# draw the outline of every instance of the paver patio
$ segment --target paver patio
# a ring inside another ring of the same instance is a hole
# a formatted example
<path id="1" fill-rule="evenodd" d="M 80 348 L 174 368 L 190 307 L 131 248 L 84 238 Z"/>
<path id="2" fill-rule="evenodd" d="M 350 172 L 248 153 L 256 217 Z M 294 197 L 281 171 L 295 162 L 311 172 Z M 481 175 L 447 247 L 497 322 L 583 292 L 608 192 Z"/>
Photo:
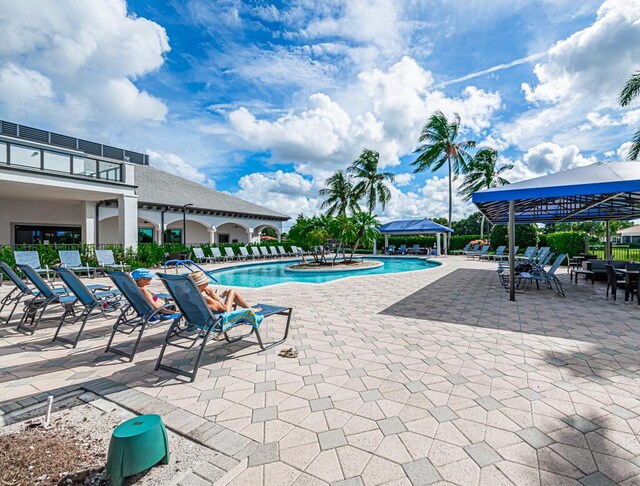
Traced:
<path id="1" fill-rule="evenodd" d="M 344 279 L 321 285 L 290 284 L 242 291 L 251 300 L 294 307 L 292 333 L 286 345 L 300 350 L 298 359 L 277 357 L 280 347 L 262 353 L 252 339 L 232 345 L 211 342 L 195 383 L 153 369 L 164 331 L 161 327 L 148 331 L 133 364 L 103 352 L 112 321 L 92 321 L 76 350 L 50 343 L 54 322 L 42 326 L 33 337 L 15 332 L 14 326 L 0 326 L 0 401 L 4 412 L 36 401 L 55 389 L 56 395 L 80 385 L 140 413 L 160 412 L 168 426 L 220 451 L 216 464 L 203 464 L 188 477 L 175 479 L 183 484 L 220 484 L 243 485 L 410 485 L 435 484 L 482 485 L 640 484 L 640 358 L 640 306 L 605 300 L 603 285 L 570 284 L 567 275 L 562 275 L 568 297 L 563 299 L 550 290 L 530 290 L 511 303 L 496 278 L 495 264 L 448 257 L 442 267 L 412 273 Z M 284 327 L 284 318 L 265 320 L 263 333 L 266 341 L 276 339 Z M 186 363 L 192 355 L 172 349 L 173 365 Z M 0 296 L 9 291 L 8 285 L 0 287 Z"/>

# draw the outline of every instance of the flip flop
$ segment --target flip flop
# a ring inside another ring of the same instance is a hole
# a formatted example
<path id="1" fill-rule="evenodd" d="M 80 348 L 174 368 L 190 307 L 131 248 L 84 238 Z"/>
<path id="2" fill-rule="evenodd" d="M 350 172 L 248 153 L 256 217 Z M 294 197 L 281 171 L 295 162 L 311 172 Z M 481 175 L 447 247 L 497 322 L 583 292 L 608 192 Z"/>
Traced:
<path id="1" fill-rule="evenodd" d="M 225 340 L 225 334 L 223 333 L 221 333 L 211 338 L 215 341 L 221 341 Z"/>
<path id="2" fill-rule="evenodd" d="M 288 348 L 290 349 L 284 349 L 280 351 L 279 356 L 289 358 L 297 358 L 298 356 L 298 351 L 292 348 Z"/>

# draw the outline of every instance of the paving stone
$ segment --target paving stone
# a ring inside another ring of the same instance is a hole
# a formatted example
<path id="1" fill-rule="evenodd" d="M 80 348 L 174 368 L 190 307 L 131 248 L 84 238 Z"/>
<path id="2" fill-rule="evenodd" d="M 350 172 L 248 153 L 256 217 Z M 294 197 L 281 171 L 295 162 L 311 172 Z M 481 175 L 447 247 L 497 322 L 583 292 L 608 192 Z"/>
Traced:
<path id="1" fill-rule="evenodd" d="M 340 447 L 347 445 L 347 441 L 342 429 L 335 429 L 324 432 L 320 432 L 318 435 L 320 446 L 323 451 Z"/>
<path id="2" fill-rule="evenodd" d="M 381 393 L 376 389 L 371 389 L 373 390 L 367 390 L 360 392 L 359 393 L 362 399 L 366 402 L 368 402 L 382 399 L 383 397 Z"/>
<path id="3" fill-rule="evenodd" d="M 233 455 L 240 451 L 252 442 L 252 440 L 238 433 L 225 428 L 217 434 L 205 441 L 204 444 L 226 455 Z"/>
<path id="4" fill-rule="evenodd" d="M 446 378 L 448 381 L 454 385 L 458 385 L 466 383 L 468 383 L 468 381 L 464 376 L 457 374 L 453 374 L 451 375 L 447 375 Z"/>
<path id="5" fill-rule="evenodd" d="M 254 409 L 252 415 L 252 423 L 263 422 L 277 419 L 277 409 L 274 405 L 269 407 Z"/>
<path id="6" fill-rule="evenodd" d="M 208 401 L 221 398 L 223 394 L 224 389 L 213 389 L 209 390 L 202 391 L 198 399 L 198 401 Z"/>
<path id="7" fill-rule="evenodd" d="M 329 486 L 364 486 L 364 484 L 360 476 L 351 478 L 331 483 L 331 485 Z"/>
<path id="8" fill-rule="evenodd" d="M 426 364 L 430 366 L 433 366 L 442 364 L 442 362 L 440 359 L 436 358 L 426 358 L 422 361 Z"/>
<path id="9" fill-rule="evenodd" d="M 418 393 L 427 390 L 427 386 L 423 383 L 419 381 L 412 381 L 404 384 L 407 389 L 412 393 Z"/>
<path id="10" fill-rule="evenodd" d="M 492 378 L 497 378 L 505 376 L 504 373 L 496 369 L 492 368 L 491 369 L 483 370 L 483 373 Z"/>
<path id="11" fill-rule="evenodd" d="M 447 406 L 440 407 L 429 409 L 429 411 L 434 418 L 439 422 L 445 422 L 457 419 L 458 415 Z"/>
<path id="12" fill-rule="evenodd" d="M 338 354 L 338 359 L 342 361 L 347 360 L 353 359 L 356 357 L 351 353 L 342 353 Z"/>
<path id="13" fill-rule="evenodd" d="M 553 384 L 558 387 L 568 392 L 579 390 L 579 387 L 569 382 L 564 381 L 560 381 L 558 382 L 554 382 Z"/>
<path id="14" fill-rule="evenodd" d="M 298 360 L 300 365 L 308 365 L 315 364 L 317 363 L 317 359 L 314 357 L 307 357 L 305 358 L 301 358 Z M 298 349 L 299 351 L 299 346 Z"/>
<path id="15" fill-rule="evenodd" d="M 517 432 L 515 433 L 531 446 L 536 449 L 548 446 L 554 442 L 551 438 L 535 427 L 531 427 Z"/>
<path id="16" fill-rule="evenodd" d="M 392 364 L 388 364 L 387 367 L 390 371 L 398 371 L 405 370 L 406 368 L 406 366 L 401 363 L 390 363 Z"/>
<path id="17" fill-rule="evenodd" d="M 323 397 L 322 398 L 314 399 L 310 400 L 309 402 L 312 412 L 316 412 L 326 410 L 333 408 L 333 404 L 330 397 Z"/>
<path id="18" fill-rule="evenodd" d="M 324 381 L 322 375 L 317 374 L 319 375 L 315 375 L 305 376 L 303 379 L 305 385 L 308 385 L 321 383 Z"/>
<path id="19" fill-rule="evenodd" d="M 426 486 L 437 482 L 441 480 L 441 477 L 428 459 L 422 458 L 405 464 L 402 466 L 408 478 L 413 486 Z"/>
<path id="20" fill-rule="evenodd" d="M 487 397 L 482 397 L 475 399 L 476 403 L 483 407 L 485 410 L 490 411 L 498 409 L 504 407 L 504 406 L 501 402 L 490 396 L 485 396 Z"/>
<path id="21" fill-rule="evenodd" d="M 578 415 L 573 415 L 571 416 L 563 417 L 562 420 L 569 425 L 575 428 L 581 432 L 586 434 L 601 427 Z"/>
<path id="22" fill-rule="evenodd" d="M 530 372 L 534 372 L 538 371 L 537 368 L 534 367 L 526 363 L 523 363 L 519 364 L 514 365 L 519 369 L 523 371 L 528 373 Z"/>
<path id="23" fill-rule="evenodd" d="M 486 351 L 490 354 L 491 354 L 495 356 L 502 356 L 506 354 L 502 349 L 497 348 L 493 348 Z"/>
<path id="24" fill-rule="evenodd" d="M 560 359 L 556 358 L 550 358 L 545 361 L 553 366 L 560 367 L 567 365 L 565 364 L 568 364 L 564 361 Z"/>
<path id="25" fill-rule="evenodd" d="M 613 414 L 623 419 L 628 420 L 637 417 L 637 414 L 631 411 L 624 408 L 617 404 L 613 404 L 604 407 L 604 409 Z"/>
<path id="26" fill-rule="evenodd" d="M 214 483 L 225 475 L 227 471 L 220 468 L 215 465 L 208 462 L 203 462 L 196 467 L 192 472 L 200 477 L 212 483 Z"/>
<path id="27" fill-rule="evenodd" d="M 356 369 L 351 369 L 347 370 L 347 373 L 350 378 L 357 378 L 365 376 L 367 376 L 367 374 L 365 370 L 361 368 L 354 368 Z"/>
<path id="28" fill-rule="evenodd" d="M 502 460 L 499 454 L 490 446 L 485 442 L 480 442 L 469 445 L 463 447 L 469 456 L 482 468 L 500 461 Z"/>
<path id="29" fill-rule="evenodd" d="M 276 382 L 274 381 L 266 381 L 268 382 L 256 383 L 254 389 L 255 393 L 258 393 L 272 391 L 276 389 Z"/>
<path id="30" fill-rule="evenodd" d="M 389 350 L 385 348 L 381 349 L 377 349 L 373 350 L 374 354 L 378 356 L 383 355 L 389 354 Z"/>
<path id="31" fill-rule="evenodd" d="M 530 401 L 534 401 L 539 400 L 543 398 L 544 397 L 532 389 L 530 388 L 524 388 L 522 389 L 516 390 L 517 393 L 523 397 Z"/>
<path id="32" fill-rule="evenodd" d="M 179 482 L 178 481 L 178 486 L 209 486 L 213 484 L 213 483 L 199 476 L 194 473 L 190 473 L 189 475 Z"/>
<path id="33" fill-rule="evenodd" d="M 407 431 L 407 430 L 403 422 L 397 417 L 392 417 L 384 419 L 377 421 L 378 426 L 384 435 L 387 436 L 401 433 Z"/>
<path id="34" fill-rule="evenodd" d="M 584 378 L 600 385 L 608 385 L 613 383 L 612 381 L 606 378 L 596 375 L 585 375 Z"/>
<path id="35" fill-rule="evenodd" d="M 271 362 L 267 363 L 258 364 L 256 367 L 256 371 L 263 371 L 270 370 L 275 368 L 275 363 Z"/>
<path id="36" fill-rule="evenodd" d="M 230 372 L 230 368 L 220 368 L 222 369 L 217 369 L 209 371 L 209 377 L 217 377 L 228 376 Z"/>
<path id="37" fill-rule="evenodd" d="M 267 464 L 279 461 L 279 448 L 277 442 L 273 442 L 265 444 L 260 445 L 248 456 L 248 466 L 251 467 L 260 465 Z"/>
<path id="38" fill-rule="evenodd" d="M 616 486 L 617 483 L 613 481 L 608 477 L 602 473 L 598 471 L 598 472 L 591 474 L 580 479 L 579 481 L 582 485 L 587 486 Z"/>

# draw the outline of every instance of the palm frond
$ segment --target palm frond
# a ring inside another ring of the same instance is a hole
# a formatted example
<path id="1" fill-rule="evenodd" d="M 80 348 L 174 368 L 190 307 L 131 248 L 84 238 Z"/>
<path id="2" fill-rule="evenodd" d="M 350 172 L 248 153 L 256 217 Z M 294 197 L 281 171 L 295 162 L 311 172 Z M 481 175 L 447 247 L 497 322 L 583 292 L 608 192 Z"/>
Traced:
<path id="1" fill-rule="evenodd" d="M 619 95 L 619 102 L 622 107 L 626 106 L 636 97 L 640 94 L 640 70 L 637 70 L 630 78 L 625 84 Z"/>
<path id="2" fill-rule="evenodd" d="M 632 140 L 632 144 L 631 148 L 629 152 L 629 156 L 630 160 L 637 160 L 638 156 L 640 153 L 640 130 L 638 130 L 635 134 Z"/>

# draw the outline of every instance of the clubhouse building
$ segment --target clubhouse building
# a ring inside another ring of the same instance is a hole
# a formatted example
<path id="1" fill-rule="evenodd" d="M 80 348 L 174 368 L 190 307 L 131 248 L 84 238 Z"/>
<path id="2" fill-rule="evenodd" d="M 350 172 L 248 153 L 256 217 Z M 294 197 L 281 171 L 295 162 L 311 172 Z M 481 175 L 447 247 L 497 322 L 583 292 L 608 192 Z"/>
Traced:
<path id="1" fill-rule="evenodd" d="M 280 237 L 282 225 L 290 217 L 230 195 L 149 166 L 148 155 L 0 120 L 0 246 L 8 244 L 63 243 L 115 244 L 135 248 L 139 242 L 183 242 L 189 244 L 214 243 L 250 243 L 259 241 L 261 232 L 269 227 Z"/>

